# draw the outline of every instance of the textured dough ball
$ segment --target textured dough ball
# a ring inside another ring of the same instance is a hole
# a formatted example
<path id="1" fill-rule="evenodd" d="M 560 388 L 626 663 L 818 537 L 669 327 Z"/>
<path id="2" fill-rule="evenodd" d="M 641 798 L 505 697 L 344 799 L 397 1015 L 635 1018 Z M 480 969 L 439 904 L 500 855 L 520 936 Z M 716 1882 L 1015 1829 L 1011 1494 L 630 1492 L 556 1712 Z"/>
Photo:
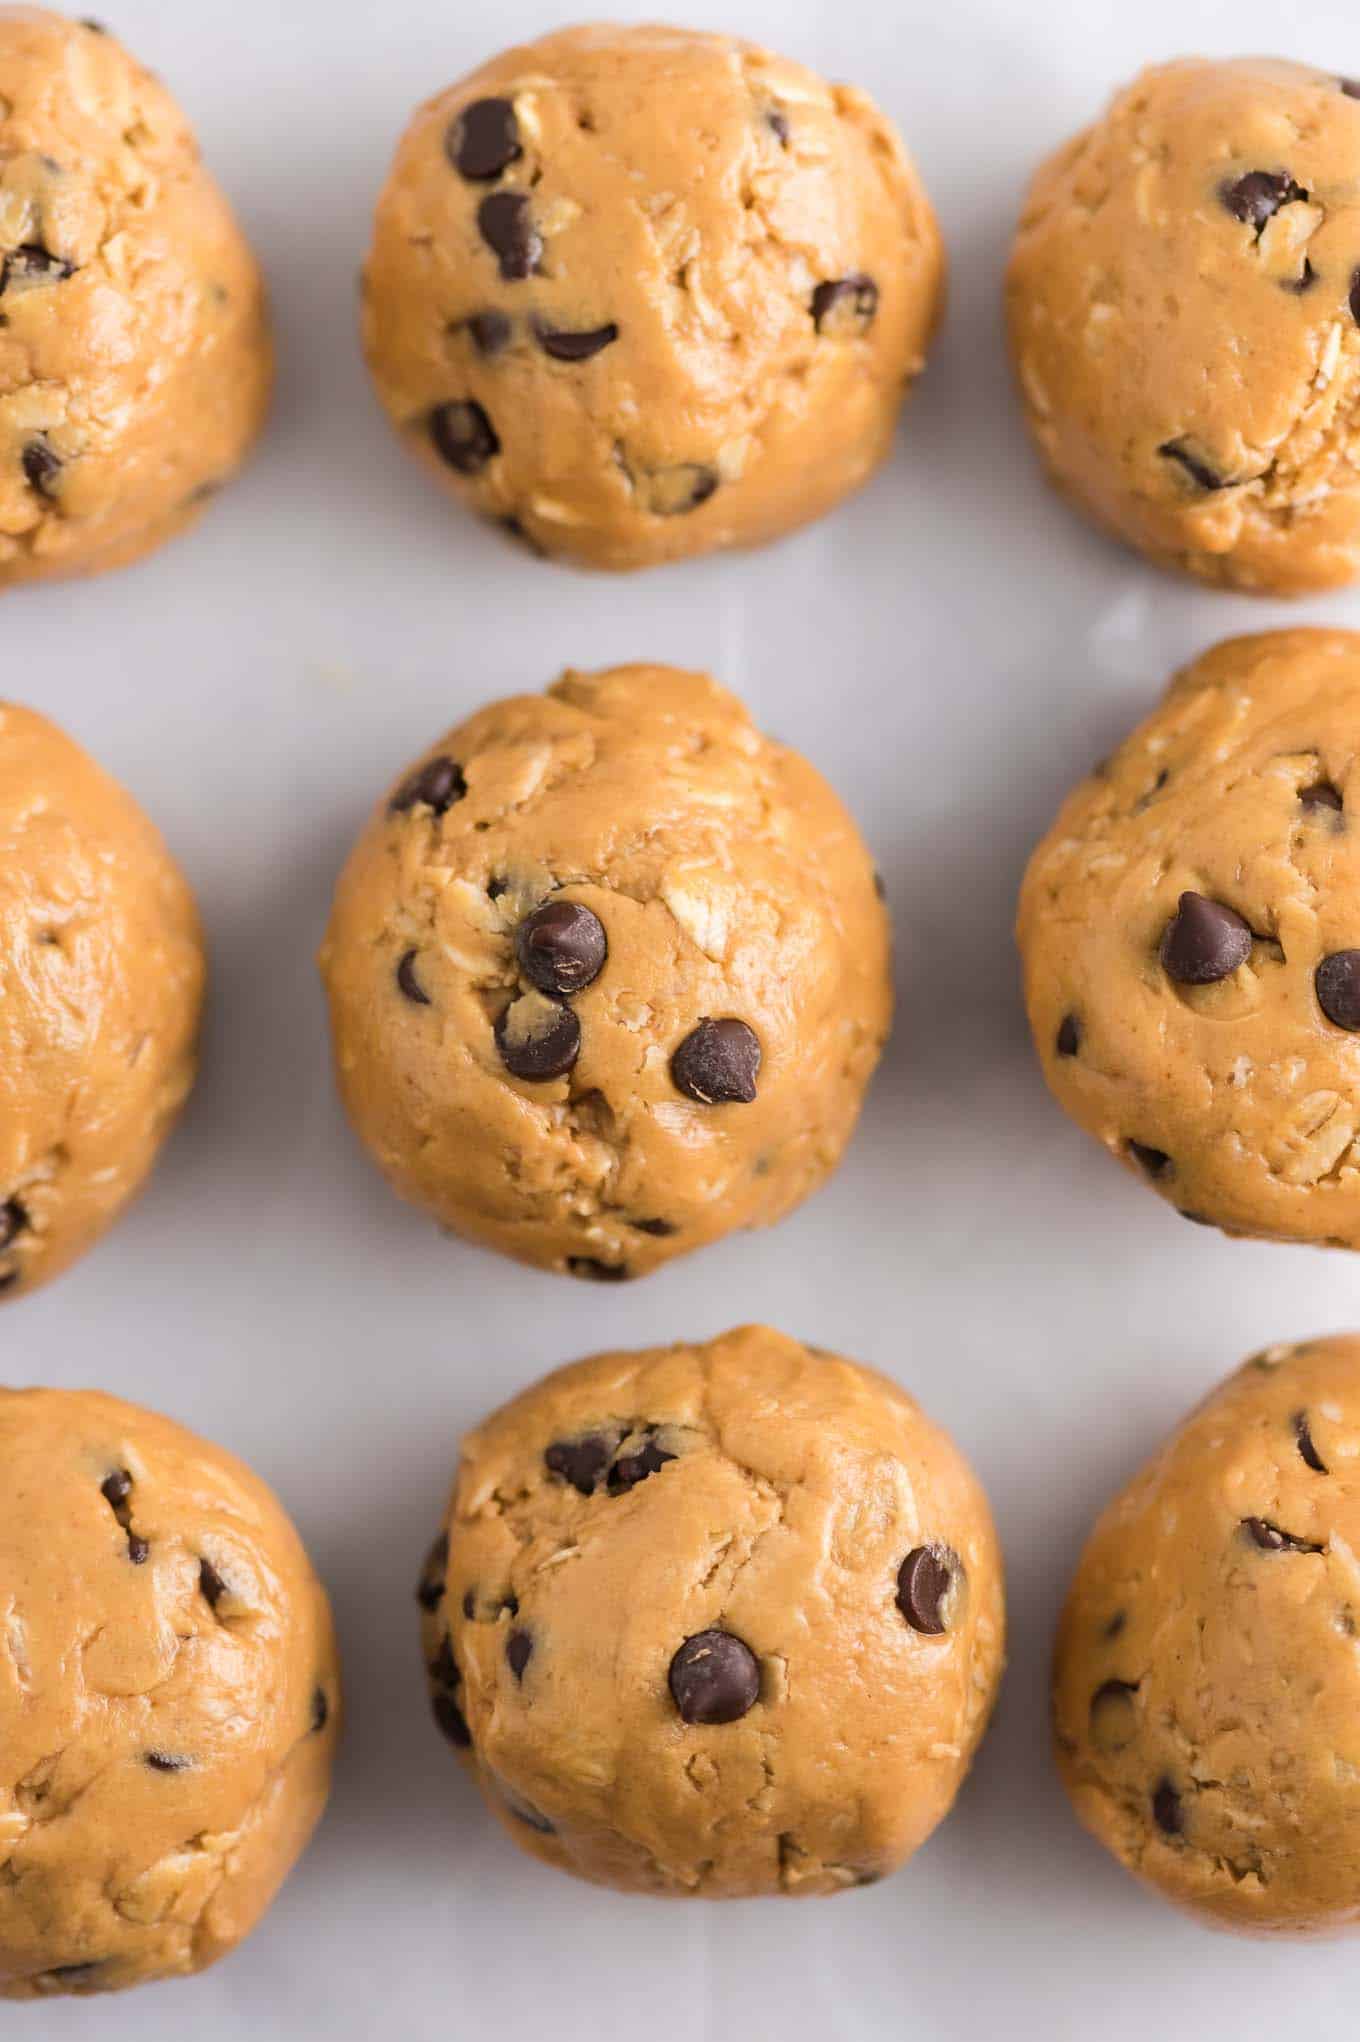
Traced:
<path id="1" fill-rule="evenodd" d="M 1056 1745 L 1060 1768 L 1082 1821 L 1116 1856 L 1171 1900 L 1240 1931 L 1312 1933 L 1353 1928 L 1360 1916 L 1360 1587 L 1355 1555 L 1360 1549 L 1360 1337 L 1350 1336 L 1267 1350 L 1223 1383 L 1104 1512 L 1082 1555 L 1063 1616 L 1056 1655 Z"/>
<path id="2" fill-rule="evenodd" d="M 321 963 L 329 992 L 338 1082 L 353 1123 L 393 1186 L 456 1231 L 537 1265 L 604 1280 L 639 1274 L 731 1230 L 774 1222 L 824 1181 L 847 1143 L 892 1017 L 888 924 L 866 848 L 841 803 L 804 759 L 758 734 L 740 703 L 706 676 L 658 666 L 564 676 L 547 694 L 495 703 L 443 738 L 379 805 L 341 874 Z"/>
<path id="3" fill-rule="evenodd" d="M 404 136 L 379 204 L 364 282 L 362 338 L 380 398 L 399 431 L 452 492 L 548 553 L 618 570 L 773 538 L 824 513 L 863 482 L 887 452 L 904 390 L 921 370 L 943 299 L 943 255 L 934 213 L 894 130 L 866 97 L 732 37 L 618 25 L 570 29 L 501 55 L 421 108 Z"/>
<path id="4" fill-rule="evenodd" d="M 88 24 L 23 6 L 0 8 L 0 585 L 116 567 L 146 553 L 195 519 L 207 497 L 234 471 L 262 423 L 272 376 L 261 275 L 225 201 L 200 162 L 196 141 L 174 101 L 108 34 Z"/>
<path id="5" fill-rule="evenodd" d="M 0 1297 L 12 1298 L 54 1275 L 91 1245 L 140 1187 L 192 1084 L 205 969 L 194 898 L 158 834 L 136 803 L 55 726 L 33 712 L 0 701 Z"/>
<path id="6" fill-rule="evenodd" d="M 1028 420 L 1052 479 L 1100 524 L 1165 565 L 1241 589 L 1291 593 L 1341 585 L 1360 573 L 1360 84 L 1297 63 L 1184 60 L 1142 73 L 1104 115 L 1041 168 L 1029 193 L 1009 268 L 1008 301 L 1012 348 Z"/>
<path id="7" fill-rule="evenodd" d="M 434 1716 L 514 1838 L 545 1862 L 620 1889 L 707 1897 L 827 1893 L 871 1882 L 905 1861 L 949 1810 L 983 1732 L 999 1681 L 1003 1649 L 1002 1564 L 984 1493 L 953 1443 L 891 1381 L 762 1327 L 748 1327 L 705 1345 L 598 1356 L 548 1376 L 465 1439 L 454 1495 L 418 1588 Z"/>
<path id="8" fill-rule="evenodd" d="M 268 1488 L 231 1456 L 157 1415 L 97 1393 L 0 1390 L 0 1877 L 0 1998 L 100 1992 L 200 1970 L 234 1947 L 259 1920 L 308 1838 L 324 1804 L 338 1717 L 338 1672 L 328 1604 L 294 1529 Z"/>
<path id="9" fill-rule="evenodd" d="M 1360 1247 L 1360 750 L 1360 634 L 1300 629 L 1221 643 L 1174 679 L 1161 707 L 1068 800 L 1029 864 L 1018 917 L 1030 1019 L 1049 1086 L 1071 1115 L 1187 1216 L 1242 1234 Z"/>

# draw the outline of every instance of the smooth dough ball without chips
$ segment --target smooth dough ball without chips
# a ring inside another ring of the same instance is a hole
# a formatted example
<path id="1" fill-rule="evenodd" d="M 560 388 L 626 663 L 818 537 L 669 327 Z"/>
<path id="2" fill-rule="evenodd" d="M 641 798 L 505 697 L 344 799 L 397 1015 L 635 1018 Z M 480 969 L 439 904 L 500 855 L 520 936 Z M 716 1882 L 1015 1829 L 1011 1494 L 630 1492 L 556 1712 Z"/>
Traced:
<path id="1" fill-rule="evenodd" d="M 1344 584 L 1360 572 L 1360 82 L 1297 63 L 1257 60 L 1183 60 L 1142 73 L 1095 123 L 1042 167 L 1029 194 L 1010 263 L 1008 297 L 1012 348 L 1029 423 L 1053 480 L 1098 522 L 1163 564 L 1236 588 L 1288 594 Z"/>
<path id="2" fill-rule="evenodd" d="M 888 1030 L 892 1002 L 887 918 L 868 853 L 849 815 L 811 765 L 758 733 L 741 704 L 705 675 L 639 665 L 592 674 L 568 673 L 547 694 L 498 702 L 448 734 L 382 800 L 341 874 L 321 962 L 329 991 L 338 1082 L 354 1125 L 395 1188 L 457 1231 L 542 1267 L 608 1280 L 639 1274 L 732 1230 L 774 1222 L 818 1186 L 839 1161 Z"/>
<path id="3" fill-rule="evenodd" d="M 1021 894 L 1019 928 L 1031 1025 L 1050 1088 L 1072 1116 L 1186 1216 L 1237 1233 L 1356 1248 L 1360 1241 L 1360 633 L 1303 629 L 1232 640 L 1216 647 L 1174 679 L 1161 707 L 1070 797 L 1031 862 Z"/>
<path id="4" fill-rule="evenodd" d="M 1221 1926 L 1252 1932 L 1320 1933 L 1354 1928 L 1360 1919 L 1360 1592 L 1355 1555 L 1360 1549 L 1360 1338 L 1351 1336 L 1270 1348 L 1224 1382 L 1105 1511 L 1082 1555 L 1061 1625 L 1056 1660 L 1056 1746 L 1061 1770 L 1082 1821 L 1119 1859 L 1169 1898 Z"/>
<path id="5" fill-rule="evenodd" d="M 64 734 L 36 713 L 0 701 L 0 1300 L 19 1296 L 58 1272 L 93 1243 L 141 1186 L 193 1082 L 205 967 L 197 914 L 190 890 L 155 829 L 134 801 Z"/>
<path id="6" fill-rule="evenodd" d="M 293 1527 L 268 1488 L 233 1457 L 163 1418 L 100 1393 L 0 1390 L 0 1896 L 0 1998 L 101 1992 L 200 1970 L 234 1947 L 259 1920 L 308 1838 L 325 1802 L 339 1703 L 337 1662 L 327 1601 Z"/>
<path id="7" fill-rule="evenodd" d="M 379 205 L 363 285 L 362 338 L 379 395 L 398 430 L 453 493 L 545 552 L 620 570 L 772 538 L 821 515 L 863 482 L 887 452 L 903 393 L 921 370 L 943 299 L 943 254 L 931 206 L 893 128 L 865 96 L 733 38 L 649 26 L 571 28 L 500 56 L 420 109 L 403 138 Z"/>
<path id="8" fill-rule="evenodd" d="M 263 289 L 256 263 L 220 192 L 200 162 L 196 140 L 172 97 L 101 28 L 29 7 L 0 6 L 0 585 L 113 568 L 148 552 L 195 519 L 207 498 L 235 470 L 262 423 L 273 373 Z"/>
<path id="9" fill-rule="evenodd" d="M 493 1416 L 465 1441 L 454 1494 L 418 1588 L 434 1716 L 515 1840 L 548 1863 L 622 1890 L 709 1897 L 829 1893 L 871 1882 L 904 1862 L 949 1810 L 986 1724 L 1001 1671 L 1004 1620 L 1001 1560 L 984 1493 L 953 1443 L 889 1380 L 764 1328 L 750 1326 L 707 1344 L 600 1356 L 550 1375 Z"/>

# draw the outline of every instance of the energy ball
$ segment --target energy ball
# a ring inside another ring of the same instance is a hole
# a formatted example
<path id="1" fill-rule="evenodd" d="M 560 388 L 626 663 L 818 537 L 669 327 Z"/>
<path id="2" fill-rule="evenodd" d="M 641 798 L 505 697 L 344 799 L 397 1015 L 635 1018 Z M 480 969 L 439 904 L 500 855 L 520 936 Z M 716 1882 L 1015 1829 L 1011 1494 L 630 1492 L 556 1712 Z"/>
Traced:
<path id="1" fill-rule="evenodd" d="M 1235 1233 L 1356 1248 L 1360 1237 L 1360 633 L 1296 630 L 1228 640 L 1177 675 L 1158 710 L 1070 796 L 1030 862 L 1018 916 L 1029 1017 L 1049 1087 L 1071 1115 L 1185 1216 Z"/>
<path id="2" fill-rule="evenodd" d="M 55 726 L 31 710 L 0 702 L 0 1303 L 32 1290 L 88 1249 L 140 1188 L 193 1083 L 206 966 L 193 896 L 156 830 L 131 797 Z"/>
<path id="3" fill-rule="evenodd" d="M 833 1893 L 888 1874 L 922 1844 L 951 1806 L 988 1719 L 1001 1672 L 1004 1628 L 1001 1560 L 984 1493 L 955 1446 L 902 1390 L 873 1372 L 761 1327 L 747 1327 L 707 1344 L 599 1356 L 549 1375 L 466 1438 L 452 1500 L 418 1587 L 434 1718 L 513 1837 L 534 1856 L 586 1879 L 625 1890 L 706 1897 Z"/>
<path id="4" fill-rule="evenodd" d="M 0 585 L 105 570 L 146 554 L 196 519 L 205 501 L 235 470 L 263 421 L 273 362 L 260 273 L 224 199 L 200 162 L 196 140 L 172 97 L 101 28 L 26 6 L 0 6 Z"/>
<path id="5" fill-rule="evenodd" d="M 363 284 L 362 339 L 379 396 L 397 429 L 451 493 L 545 552 L 598 568 L 629 569 L 736 545 L 758 545 L 822 515 L 860 485 L 887 454 L 902 396 L 920 371 L 942 307 L 944 260 L 934 212 L 893 128 L 866 96 L 730 36 L 615 25 L 571 28 L 503 54 L 419 109 L 402 140 L 379 204 Z"/>
<path id="6" fill-rule="evenodd" d="M 1012 349 L 1027 418 L 1052 480 L 1098 523 L 1164 565 L 1233 588 L 1287 594 L 1339 586 L 1360 575 L 1360 475 L 1355 418 L 1360 399 L 1360 82 L 1291 62 L 1186 60 L 1147 70 L 1115 98 L 1104 116 L 1042 166 L 1029 193 L 1009 266 L 1008 303 Z"/>
<path id="7" fill-rule="evenodd" d="M 1169 1898 L 1221 1926 L 1257 1933 L 1353 1930 L 1360 1917 L 1360 1606 L 1354 1553 L 1360 1548 L 1360 1494 L 1353 1469 L 1360 1442 L 1360 1336 L 1269 1348 L 1223 1383 L 1104 1512 L 1081 1557 L 1062 1621 L 1056 1656 L 1056 1746 L 1059 1765 L 1081 1820 L 1119 1859 Z"/>
<path id="8" fill-rule="evenodd" d="M 0 1572 L 5 1598 L 0 1675 L 0 1998 L 96 1993 L 199 1971 L 233 1948 L 261 1918 L 324 1807 L 339 1712 L 338 1670 L 328 1605 L 292 1525 L 269 1490 L 243 1464 L 164 1418 L 100 1393 L 0 1389 Z"/>
<path id="9" fill-rule="evenodd" d="M 840 1160 L 889 1027 L 892 1003 L 888 924 L 870 857 L 850 817 L 821 777 L 800 756 L 761 736 L 738 701 L 705 675 L 637 664 L 594 674 L 569 672 L 544 695 L 502 700 L 447 734 L 383 797 L 339 880 L 321 964 L 329 993 L 338 1084 L 353 1123 L 392 1185 L 454 1231 L 545 1268 L 606 1281 L 638 1275 L 733 1230 L 774 1222 L 817 1187 Z"/>

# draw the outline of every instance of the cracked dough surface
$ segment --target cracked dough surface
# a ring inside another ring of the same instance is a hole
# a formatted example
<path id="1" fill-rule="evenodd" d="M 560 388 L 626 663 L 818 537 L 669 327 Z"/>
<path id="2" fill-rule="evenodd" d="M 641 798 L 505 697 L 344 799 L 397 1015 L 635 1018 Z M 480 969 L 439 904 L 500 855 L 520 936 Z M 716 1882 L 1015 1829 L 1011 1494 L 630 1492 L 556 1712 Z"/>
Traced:
<path id="1" fill-rule="evenodd" d="M 1032 859 L 1022 888 L 1018 929 L 1033 1036 L 1051 1089 L 1070 1115 L 1182 1212 L 1239 1234 L 1360 1247 L 1360 1034 L 1333 1021 L 1320 1005 L 1315 975 L 1324 958 L 1360 947 L 1360 633 L 1302 629 L 1224 641 L 1175 677 L 1159 709 L 1068 800 Z M 1160 959 L 1161 941 L 1186 889 L 1225 906 L 1249 926 L 1248 960 L 1216 983 L 1175 984 Z"/>
<path id="2" fill-rule="evenodd" d="M 921 370 L 943 301 L 943 251 L 930 203 L 893 127 L 864 95 L 737 39 L 656 27 L 574 27 L 501 55 L 418 110 L 402 141 L 379 204 L 363 286 L 362 337 L 379 396 L 403 438 L 453 493 L 546 552 L 620 570 L 774 537 L 822 514 L 862 483 L 887 453 L 903 392 Z M 459 171 L 460 116 L 489 103 L 505 107 L 498 133 Z M 489 200 L 491 237 L 512 252 L 504 259 L 478 224 Z"/>
<path id="3" fill-rule="evenodd" d="M 53 724 L 30 710 L 0 702 L 0 1299 L 16 1297 L 54 1275 L 92 1244 L 140 1187 L 192 1084 L 205 969 L 197 912 L 189 888 L 154 827 L 129 795 Z"/>
<path id="4" fill-rule="evenodd" d="M 1221 1384 L 1103 1513 L 1082 1555 L 1062 1620 L 1055 1663 L 1055 1726 L 1058 1763 L 1082 1821 L 1116 1856 L 1170 1899 L 1221 1925 L 1246 1931 L 1312 1933 L 1352 1928 L 1360 1917 L 1360 1474 L 1360 1337 L 1348 1336 L 1268 1349 Z"/>
<path id="5" fill-rule="evenodd" d="M 1002 1667 L 1003 1599 L 1000 1555 L 983 1491 L 956 1448 L 905 1393 L 876 1373 L 751 1326 L 706 1344 L 599 1356 L 549 1375 L 467 1437 L 444 1529 L 422 1581 L 423 1643 L 440 1727 L 470 1732 L 469 1759 L 487 1799 L 518 1843 L 550 1864 L 622 1889 L 705 1897 L 831 1893 L 889 1873 L 923 1842 L 950 1807 L 987 1721 Z M 684 1639 L 714 1628 L 740 1639 L 759 1665 L 759 1695 L 737 1720 L 699 1724 L 681 1719 L 667 1672 Z M 913 1549 L 937 1543 L 950 1549 L 958 1573 L 937 1634 L 913 1629 L 896 1604 L 899 1567 Z M 604 1441 L 591 1494 L 588 1485 L 591 1439 Z M 551 1472 L 565 1451 L 576 1481 Z"/>
<path id="6" fill-rule="evenodd" d="M 637 1275 L 734 1229 L 774 1222 L 818 1186 L 840 1159 L 891 1021 L 889 930 L 868 851 L 839 799 L 805 760 L 760 735 L 737 699 L 703 674 L 642 665 L 563 677 L 546 694 L 499 701 L 444 737 L 378 806 L 340 876 L 320 965 L 329 991 L 338 1083 L 353 1123 L 393 1186 L 456 1231 L 532 1263 L 585 1276 Z M 568 1004 L 580 1027 L 580 1055 L 565 1076 L 526 1081 L 507 1068 L 496 1031 L 508 1009 L 538 1031 L 562 1012 L 527 985 L 515 951 L 519 926 L 547 900 L 589 911 L 608 943 L 603 968 Z M 757 1038 L 760 1062 L 753 1099 L 708 1104 L 679 1090 L 671 1060 L 691 1032 L 708 1019 L 736 1020 Z M 447 784 L 428 783 L 444 807 L 409 797 L 414 778 L 439 769 Z"/>
<path id="7" fill-rule="evenodd" d="M 233 472 L 262 423 L 273 371 L 263 287 L 255 261 L 223 198 L 200 162 L 197 143 L 172 97 L 106 33 L 35 7 L 0 6 L 0 585 L 101 570 L 134 560 L 193 521 L 211 492 Z"/>
<path id="8" fill-rule="evenodd" d="M 1058 151 L 1038 172 L 1027 198 L 1010 262 L 1007 296 L 1012 349 L 1028 422 L 1052 479 L 1097 522 L 1167 566 L 1240 589 L 1291 594 L 1342 585 L 1360 573 L 1360 104 L 1353 82 L 1293 62 L 1191 60 L 1147 70 L 1116 97 L 1101 119 Z"/>
<path id="9" fill-rule="evenodd" d="M 261 1917 L 324 1807 L 339 1713 L 338 1672 L 328 1606 L 293 1527 L 266 1486 L 233 1457 L 159 1416 L 99 1393 L 0 1389 L 0 1996 L 21 1999 L 65 1992 L 99 1992 L 199 1970 L 233 1948 Z"/>

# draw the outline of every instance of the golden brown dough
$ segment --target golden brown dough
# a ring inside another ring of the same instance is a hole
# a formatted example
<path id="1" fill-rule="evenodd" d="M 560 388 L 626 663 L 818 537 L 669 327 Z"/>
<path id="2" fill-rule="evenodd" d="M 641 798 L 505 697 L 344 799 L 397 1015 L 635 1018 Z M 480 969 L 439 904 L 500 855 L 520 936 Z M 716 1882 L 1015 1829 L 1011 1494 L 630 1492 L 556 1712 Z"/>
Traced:
<path id="1" fill-rule="evenodd" d="M 734 38 L 655 27 L 576 27 L 502 54 L 419 109 L 403 138 L 378 208 L 363 290 L 362 342 L 382 403 L 406 441 L 451 492 L 546 552 L 599 568 L 634 568 L 722 547 L 762 543 L 822 514 L 862 483 L 887 452 L 904 390 L 920 372 L 941 308 L 944 260 L 932 208 L 893 128 L 866 96 Z"/>
<path id="2" fill-rule="evenodd" d="M 546 694 L 500 701 L 445 736 L 379 805 L 341 873 L 321 962 L 330 1000 L 338 1083 L 354 1125 L 395 1188 L 459 1232 L 537 1265 L 603 1279 L 641 1274 L 728 1231 L 774 1222 L 823 1182 L 847 1143 L 892 1016 L 888 924 L 866 848 L 838 799 L 804 759 L 758 734 L 741 704 L 705 675 L 635 665 L 594 674 L 568 673 Z"/>
<path id="3" fill-rule="evenodd" d="M 1119 94 L 1102 118 L 1042 166 L 1028 196 L 1009 268 L 1010 338 L 1026 415 L 1052 479 L 1098 522 L 1163 564 L 1233 588 L 1287 594 L 1342 585 L 1360 574 L 1360 84 L 1295 62 L 1193 59 L 1149 69 Z"/>
<path id="4" fill-rule="evenodd" d="M 0 1998 L 100 1992 L 200 1970 L 234 1947 L 261 1918 L 323 1809 L 339 1717 L 339 1679 L 329 1608 L 293 1527 L 268 1489 L 238 1461 L 162 1417 L 98 1393 L 0 1389 Z"/>
<path id="5" fill-rule="evenodd" d="M 212 492 L 234 472 L 263 421 L 273 369 L 263 290 L 257 266 L 172 97 L 103 30 L 34 7 L 0 6 L 0 585 L 117 567 L 152 549 L 193 521 Z"/>
<path id="6" fill-rule="evenodd" d="M 187 885 L 155 829 L 132 799 L 62 732 L 34 712 L 0 701 L 0 1299 L 17 1297 L 57 1273 L 93 1243 L 139 1189 L 192 1084 L 205 964 L 195 905 Z"/>
<path id="7" fill-rule="evenodd" d="M 761 1327 L 747 1327 L 705 1345 L 597 1356 L 543 1379 L 467 1437 L 446 1521 L 422 1575 L 423 1642 L 437 1725 L 470 1762 L 489 1803 L 518 1843 L 547 1862 L 607 1886 L 672 1895 L 824 1894 L 871 1882 L 905 1861 L 949 1810 L 988 1719 L 1003 1662 L 1002 1561 L 984 1495 L 958 1450 L 906 1394 L 881 1376 Z"/>

